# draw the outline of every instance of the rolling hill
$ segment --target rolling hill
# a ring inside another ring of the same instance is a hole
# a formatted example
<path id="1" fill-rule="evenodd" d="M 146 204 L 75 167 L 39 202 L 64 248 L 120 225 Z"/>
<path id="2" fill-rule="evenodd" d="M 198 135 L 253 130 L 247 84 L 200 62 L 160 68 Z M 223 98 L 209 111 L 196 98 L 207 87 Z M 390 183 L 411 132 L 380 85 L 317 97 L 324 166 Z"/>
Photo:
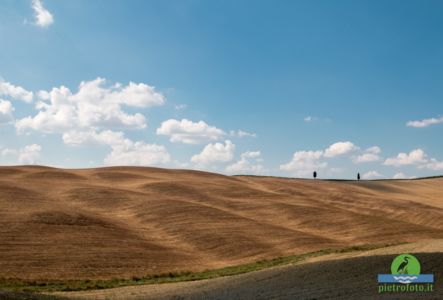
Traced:
<path id="1" fill-rule="evenodd" d="M 328 248 L 338 248 L 354 245 L 394 243 L 443 238 L 443 177 L 418 180 L 344 181 L 310 180 L 270 177 L 240 176 L 225 176 L 206 172 L 135 167 L 117 167 L 71 170 L 37 166 L 0 167 L 0 279 L 16 278 L 29 280 L 130 278 L 136 276 L 185 271 L 199 271 Z"/>

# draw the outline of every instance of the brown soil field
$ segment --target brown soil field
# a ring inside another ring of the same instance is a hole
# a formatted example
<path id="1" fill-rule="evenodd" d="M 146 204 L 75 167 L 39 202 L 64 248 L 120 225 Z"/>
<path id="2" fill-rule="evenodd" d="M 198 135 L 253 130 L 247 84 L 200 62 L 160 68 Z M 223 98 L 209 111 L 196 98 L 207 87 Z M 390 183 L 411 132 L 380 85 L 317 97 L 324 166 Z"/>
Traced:
<path id="1" fill-rule="evenodd" d="M 193 300 L 216 299 L 220 300 L 241 299 L 368 299 L 443 299 L 443 240 L 428 240 L 419 242 L 366 251 L 362 251 L 325 255 L 310 259 L 294 265 L 288 265 L 232 276 L 200 281 L 124 287 L 111 289 L 79 292 L 55 293 L 55 295 L 75 299 L 93 299 L 102 300 L 106 299 L 157 300 Z M 433 273 L 435 278 L 434 290 L 430 292 L 416 293 L 378 293 L 377 274 L 390 273 L 390 266 L 393 258 L 401 253 L 413 253 L 420 261 L 423 273 Z"/>
<path id="2" fill-rule="evenodd" d="M 0 167 L 0 279 L 16 278 L 30 280 L 129 278 L 170 272 L 199 271 L 329 248 L 339 248 L 352 245 L 408 242 L 443 238 L 443 178 L 411 180 L 363 181 L 334 181 L 245 176 L 226 176 L 205 172 L 134 167 L 118 167 L 69 170 L 35 166 Z"/>

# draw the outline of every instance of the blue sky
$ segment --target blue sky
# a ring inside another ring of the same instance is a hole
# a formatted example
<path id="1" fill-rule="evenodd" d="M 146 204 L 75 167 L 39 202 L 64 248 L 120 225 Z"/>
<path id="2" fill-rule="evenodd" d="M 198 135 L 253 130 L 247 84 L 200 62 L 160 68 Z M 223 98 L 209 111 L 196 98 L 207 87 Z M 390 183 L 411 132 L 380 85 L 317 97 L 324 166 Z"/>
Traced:
<path id="1" fill-rule="evenodd" d="M 396 178 L 443 174 L 442 132 L 443 126 L 443 38 L 442 1 L 164 1 L 2 0 L 0 6 L 0 164 L 38 164 L 74 168 L 114 165 L 145 165 L 175 168 L 201 169 L 230 174 L 256 174 L 309 177 L 315 169 L 321 178 L 354 178 L 358 171 L 366 178 Z"/>

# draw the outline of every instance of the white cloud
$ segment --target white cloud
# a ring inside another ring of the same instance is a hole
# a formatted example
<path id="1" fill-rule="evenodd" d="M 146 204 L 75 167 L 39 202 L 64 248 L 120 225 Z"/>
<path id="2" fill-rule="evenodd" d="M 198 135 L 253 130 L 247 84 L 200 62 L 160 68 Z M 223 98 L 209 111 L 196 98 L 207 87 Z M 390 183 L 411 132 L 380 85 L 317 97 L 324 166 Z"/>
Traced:
<path id="1" fill-rule="evenodd" d="M 206 165 L 211 163 L 224 162 L 228 162 L 232 160 L 234 155 L 235 146 L 230 140 L 226 140 L 224 144 L 220 143 L 209 144 L 205 146 L 201 153 L 192 156 L 191 161 L 198 164 L 202 165 Z"/>
<path id="2" fill-rule="evenodd" d="M 308 115 L 310 116 L 305 116 L 303 119 L 304 122 L 307 123 L 321 122 L 324 123 L 329 123 L 332 121 L 328 118 L 326 118 L 314 116 Z"/>
<path id="3" fill-rule="evenodd" d="M 38 160 L 40 157 L 40 153 L 42 149 L 41 145 L 36 144 L 26 145 L 25 147 L 20 149 L 19 152 L 18 161 L 22 164 L 35 164 Z"/>
<path id="4" fill-rule="evenodd" d="M 256 158 L 256 159 L 260 157 L 261 156 L 261 152 L 259 151 L 247 151 L 241 154 L 242 159 L 243 158 Z"/>
<path id="5" fill-rule="evenodd" d="M 332 158 L 359 150 L 359 147 L 355 146 L 352 142 L 347 141 L 345 142 L 338 142 L 331 145 L 323 151 L 320 150 L 316 151 L 299 151 L 295 152 L 291 161 L 286 164 L 280 165 L 280 170 L 287 171 L 291 172 L 297 176 L 303 177 L 312 175 L 313 171 L 324 169 L 328 166 L 327 162 L 320 160 L 323 158 Z M 380 149 L 377 147 L 371 147 L 365 151 L 373 153 Z"/>
<path id="6" fill-rule="evenodd" d="M 155 144 L 148 144 L 142 141 L 136 141 L 136 142 L 124 137 L 124 133 L 107 130 L 98 133 L 94 131 L 86 131 L 82 132 L 76 131 L 70 131 L 64 134 L 63 137 L 65 144 L 76 146 L 83 145 L 107 145 L 111 147 L 111 151 L 104 160 L 105 165 L 135 165 L 139 166 L 158 165 L 165 164 L 171 161 L 170 155 L 164 146 Z"/>
<path id="7" fill-rule="evenodd" d="M 443 161 L 438 161 L 437 159 L 433 158 L 432 158 L 424 165 L 420 167 L 422 168 L 426 168 L 430 170 L 438 171 L 443 170 Z"/>
<path id="8" fill-rule="evenodd" d="M 377 161 L 381 159 L 379 155 L 377 154 L 381 153 L 381 151 L 380 147 L 376 146 L 374 146 L 365 150 L 362 154 L 357 156 L 353 158 L 354 163 L 361 163 L 372 162 Z"/>
<path id="9" fill-rule="evenodd" d="M 246 137 L 257 137 L 257 134 L 248 132 L 241 130 L 236 130 L 238 131 L 232 130 L 230 132 L 231 137 L 232 136 L 241 138 Z"/>
<path id="10" fill-rule="evenodd" d="M 189 144 L 198 144 L 218 140 L 224 136 L 225 132 L 218 128 L 209 125 L 203 121 L 195 122 L 185 119 L 183 119 L 180 121 L 173 119 L 169 119 L 169 120 L 162 122 L 161 126 L 157 129 L 157 134 L 162 135 L 170 136 L 170 142 L 179 142 Z"/>
<path id="11" fill-rule="evenodd" d="M 113 145 L 122 144 L 125 142 L 124 133 L 122 132 L 117 132 L 109 130 L 103 131 L 99 133 L 95 131 L 73 131 L 73 130 L 63 134 L 63 140 L 65 144 L 72 145 Z"/>
<path id="12" fill-rule="evenodd" d="M 380 158 L 378 155 L 369 153 L 365 153 L 356 157 L 355 157 L 354 161 L 355 163 L 359 163 L 372 162 L 380 160 Z"/>
<path id="13" fill-rule="evenodd" d="M 147 144 L 141 141 L 133 142 L 125 138 L 125 143 L 113 145 L 111 153 L 106 157 L 104 161 L 106 165 L 115 165 L 146 166 L 159 165 L 167 163 L 171 161 L 170 155 L 164 146 L 153 144 Z"/>
<path id="14" fill-rule="evenodd" d="M 6 149 L 2 149 L 1 154 L 3 156 L 8 156 L 17 155 L 17 150 L 13 149 L 5 148 Z"/>
<path id="15" fill-rule="evenodd" d="M 376 171 L 371 171 L 364 173 L 362 176 L 363 179 L 371 179 L 383 177 L 383 175 L 382 175 Z"/>
<path id="16" fill-rule="evenodd" d="M 130 82 L 126 87 L 122 88 L 120 84 L 115 84 L 115 90 L 108 94 L 109 91 L 97 90 L 97 92 L 104 92 L 106 97 L 109 97 L 109 101 L 112 103 L 121 104 L 128 106 L 137 107 L 147 107 L 163 105 L 165 101 L 164 96 L 160 93 L 156 92 L 154 87 L 148 85 L 143 83 L 138 83 Z M 104 79 L 101 79 L 101 82 L 104 82 Z"/>
<path id="17" fill-rule="evenodd" d="M 425 119 L 421 120 L 409 121 L 406 125 L 410 127 L 421 128 L 427 127 L 429 126 L 438 124 L 443 123 L 443 116 L 439 116 L 441 117 Z"/>
<path id="18" fill-rule="evenodd" d="M 112 86 L 105 86 L 106 79 L 98 78 L 94 80 L 82 82 L 79 87 L 78 92 L 74 94 L 66 87 L 53 88 L 50 92 L 45 91 L 41 91 L 37 94 L 41 100 L 37 103 L 36 108 L 39 112 L 33 117 L 30 116 L 16 121 L 16 127 L 19 133 L 28 129 L 32 129 L 48 133 L 52 133 L 57 132 L 62 133 L 69 130 L 100 129 L 118 128 L 125 129 L 141 129 L 146 127 L 147 123 L 145 118 L 141 113 L 129 114 L 123 111 L 122 106 L 139 107 L 148 107 L 156 105 L 160 105 L 164 103 L 164 98 L 160 93 L 156 92 L 154 88 L 142 83 L 138 84 L 130 82 L 126 87 L 118 83 Z"/>
<path id="19" fill-rule="evenodd" d="M 36 144 L 31 144 L 19 149 L 15 149 L 7 148 L 1 149 L 0 154 L 3 157 L 8 157 L 10 158 L 12 163 L 29 164 L 35 164 L 39 160 L 42 148 L 40 145 Z"/>
<path id="20" fill-rule="evenodd" d="M 371 147 L 366 149 L 365 151 L 366 153 L 379 154 L 381 153 L 381 148 L 377 146 L 373 146 Z"/>
<path id="21" fill-rule="evenodd" d="M 32 3 L 32 7 L 34 11 L 35 17 L 35 24 L 43 28 L 45 28 L 49 26 L 54 23 L 54 19 L 52 14 L 45 8 L 42 1 L 40 0 L 33 0 Z"/>
<path id="22" fill-rule="evenodd" d="M 351 142 L 347 141 L 345 142 L 338 142 L 331 145 L 325 150 L 324 155 L 326 157 L 334 157 L 346 154 L 354 151 L 360 149 Z"/>
<path id="23" fill-rule="evenodd" d="M 33 93 L 19 86 L 16 86 L 8 82 L 4 81 L 0 79 L 0 96 L 5 96 L 15 100 L 20 100 L 29 103 L 31 103 L 33 99 Z"/>
<path id="24" fill-rule="evenodd" d="M 409 178 L 404 174 L 405 173 L 399 172 L 395 174 L 394 173 L 393 179 L 405 179 Z"/>
<path id="25" fill-rule="evenodd" d="M 416 149 L 408 153 L 400 153 L 395 157 L 389 158 L 385 160 L 384 164 L 398 167 L 408 165 L 414 165 L 421 169 L 427 169 L 437 171 L 443 170 L 443 161 L 440 161 L 434 158 L 428 158 L 428 155 L 421 149 Z"/>
<path id="26" fill-rule="evenodd" d="M 396 157 L 392 157 L 385 160 L 384 165 L 393 166 L 400 167 L 398 166 L 411 165 L 418 165 L 426 163 L 428 161 L 426 153 L 421 149 L 415 149 L 408 154 L 408 153 L 399 153 Z"/>
<path id="27" fill-rule="evenodd" d="M 14 111 L 14 107 L 13 107 L 11 102 L 4 100 L 0 99 L 0 124 L 3 124 L 11 122 L 13 119 L 12 112 Z"/>
<path id="28" fill-rule="evenodd" d="M 318 171 L 327 167 L 327 162 L 323 162 L 320 160 L 323 155 L 323 151 L 298 151 L 293 154 L 293 158 L 289 163 L 281 165 L 280 170 L 293 172 L 297 176 L 310 176 L 314 171 Z"/>
<path id="29" fill-rule="evenodd" d="M 248 151 L 241 154 L 241 159 L 238 161 L 230 165 L 225 170 L 229 173 L 255 174 L 262 174 L 265 170 L 264 166 L 260 163 L 264 160 L 262 160 L 260 151 Z"/>
<path id="30" fill-rule="evenodd" d="M 105 165 L 117 165 L 148 166 L 165 164 L 171 161 L 170 155 L 164 146 L 155 144 L 148 144 L 142 141 L 136 141 L 136 142 L 124 137 L 124 133 L 107 130 L 101 132 L 91 131 L 70 131 L 63 134 L 63 139 L 64 143 L 72 146 L 89 145 L 107 145 L 111 147 L 111 151 L 104 160 Z"/>

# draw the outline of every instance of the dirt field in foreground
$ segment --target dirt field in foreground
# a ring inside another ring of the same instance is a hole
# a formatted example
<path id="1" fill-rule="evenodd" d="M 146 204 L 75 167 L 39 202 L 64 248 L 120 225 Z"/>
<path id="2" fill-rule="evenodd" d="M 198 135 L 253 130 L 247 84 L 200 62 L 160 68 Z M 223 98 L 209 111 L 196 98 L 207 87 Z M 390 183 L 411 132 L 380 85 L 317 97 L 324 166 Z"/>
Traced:
<path id="1" fill-rule="evenodd" d="M 154 285 L 136 286 L 104 290 L 67 293 L 59 293 L 59 295 L 82 299 L 173 299 L 218 299 L 222 300 L 239 299 L 401 299 L 443 299 L 443 240 L 430 240 L 421 242 L 368 251 L 328 255 L 314 258 L 297 265 L 290 265 L 234 276 L 201 281 Z M 421 261 L 422 273 L 433 273 L 436 279 L 434 286 L 434 292 L 429 293 L 391 294 L 378 294 L 377 273 L 390 273 L 390 266 L 393 258 L 399 253 L 413 253 Z"/>
<path id="2" fill-rule="evenodd" d="M 377 273 L 388 273 L 393 256 L 360 257 L 341 260 L 335 260 L 297 266 L 287 267 L 258 272 L 252 275 L 242 275 L 199 282 L 177 284 L 173 287 L 151 286 L 100 291 L 101 292 L 79 295 L 81 299 L 136 299 L 157 300 L 168 299 L 172 300 L 209 299 L 229 300 L 242 299 L 374 299 L 443 299 L 443 287 L 441 279 L 443 275 L 443 253 L 436 253 L 432 254 L 425 253 L 417 255 L 430 272 L 438 278 L 433 293 L 378 295 Z"/>
<path id="3" fill-rule="evenodd" d="M 256 261 L 262 259 L 351 245 L 388 243 L 443 238 L 443 178 L 393 181 L 327 181 L 245 176 L 228 176 L 194 171 L 123 167 L 76 170 L 66 170 L 44 167 L 0 167 L 0 277 L 28 279 L 94 279 L 127 278 L 176 271 L 196 271 Z"/>

